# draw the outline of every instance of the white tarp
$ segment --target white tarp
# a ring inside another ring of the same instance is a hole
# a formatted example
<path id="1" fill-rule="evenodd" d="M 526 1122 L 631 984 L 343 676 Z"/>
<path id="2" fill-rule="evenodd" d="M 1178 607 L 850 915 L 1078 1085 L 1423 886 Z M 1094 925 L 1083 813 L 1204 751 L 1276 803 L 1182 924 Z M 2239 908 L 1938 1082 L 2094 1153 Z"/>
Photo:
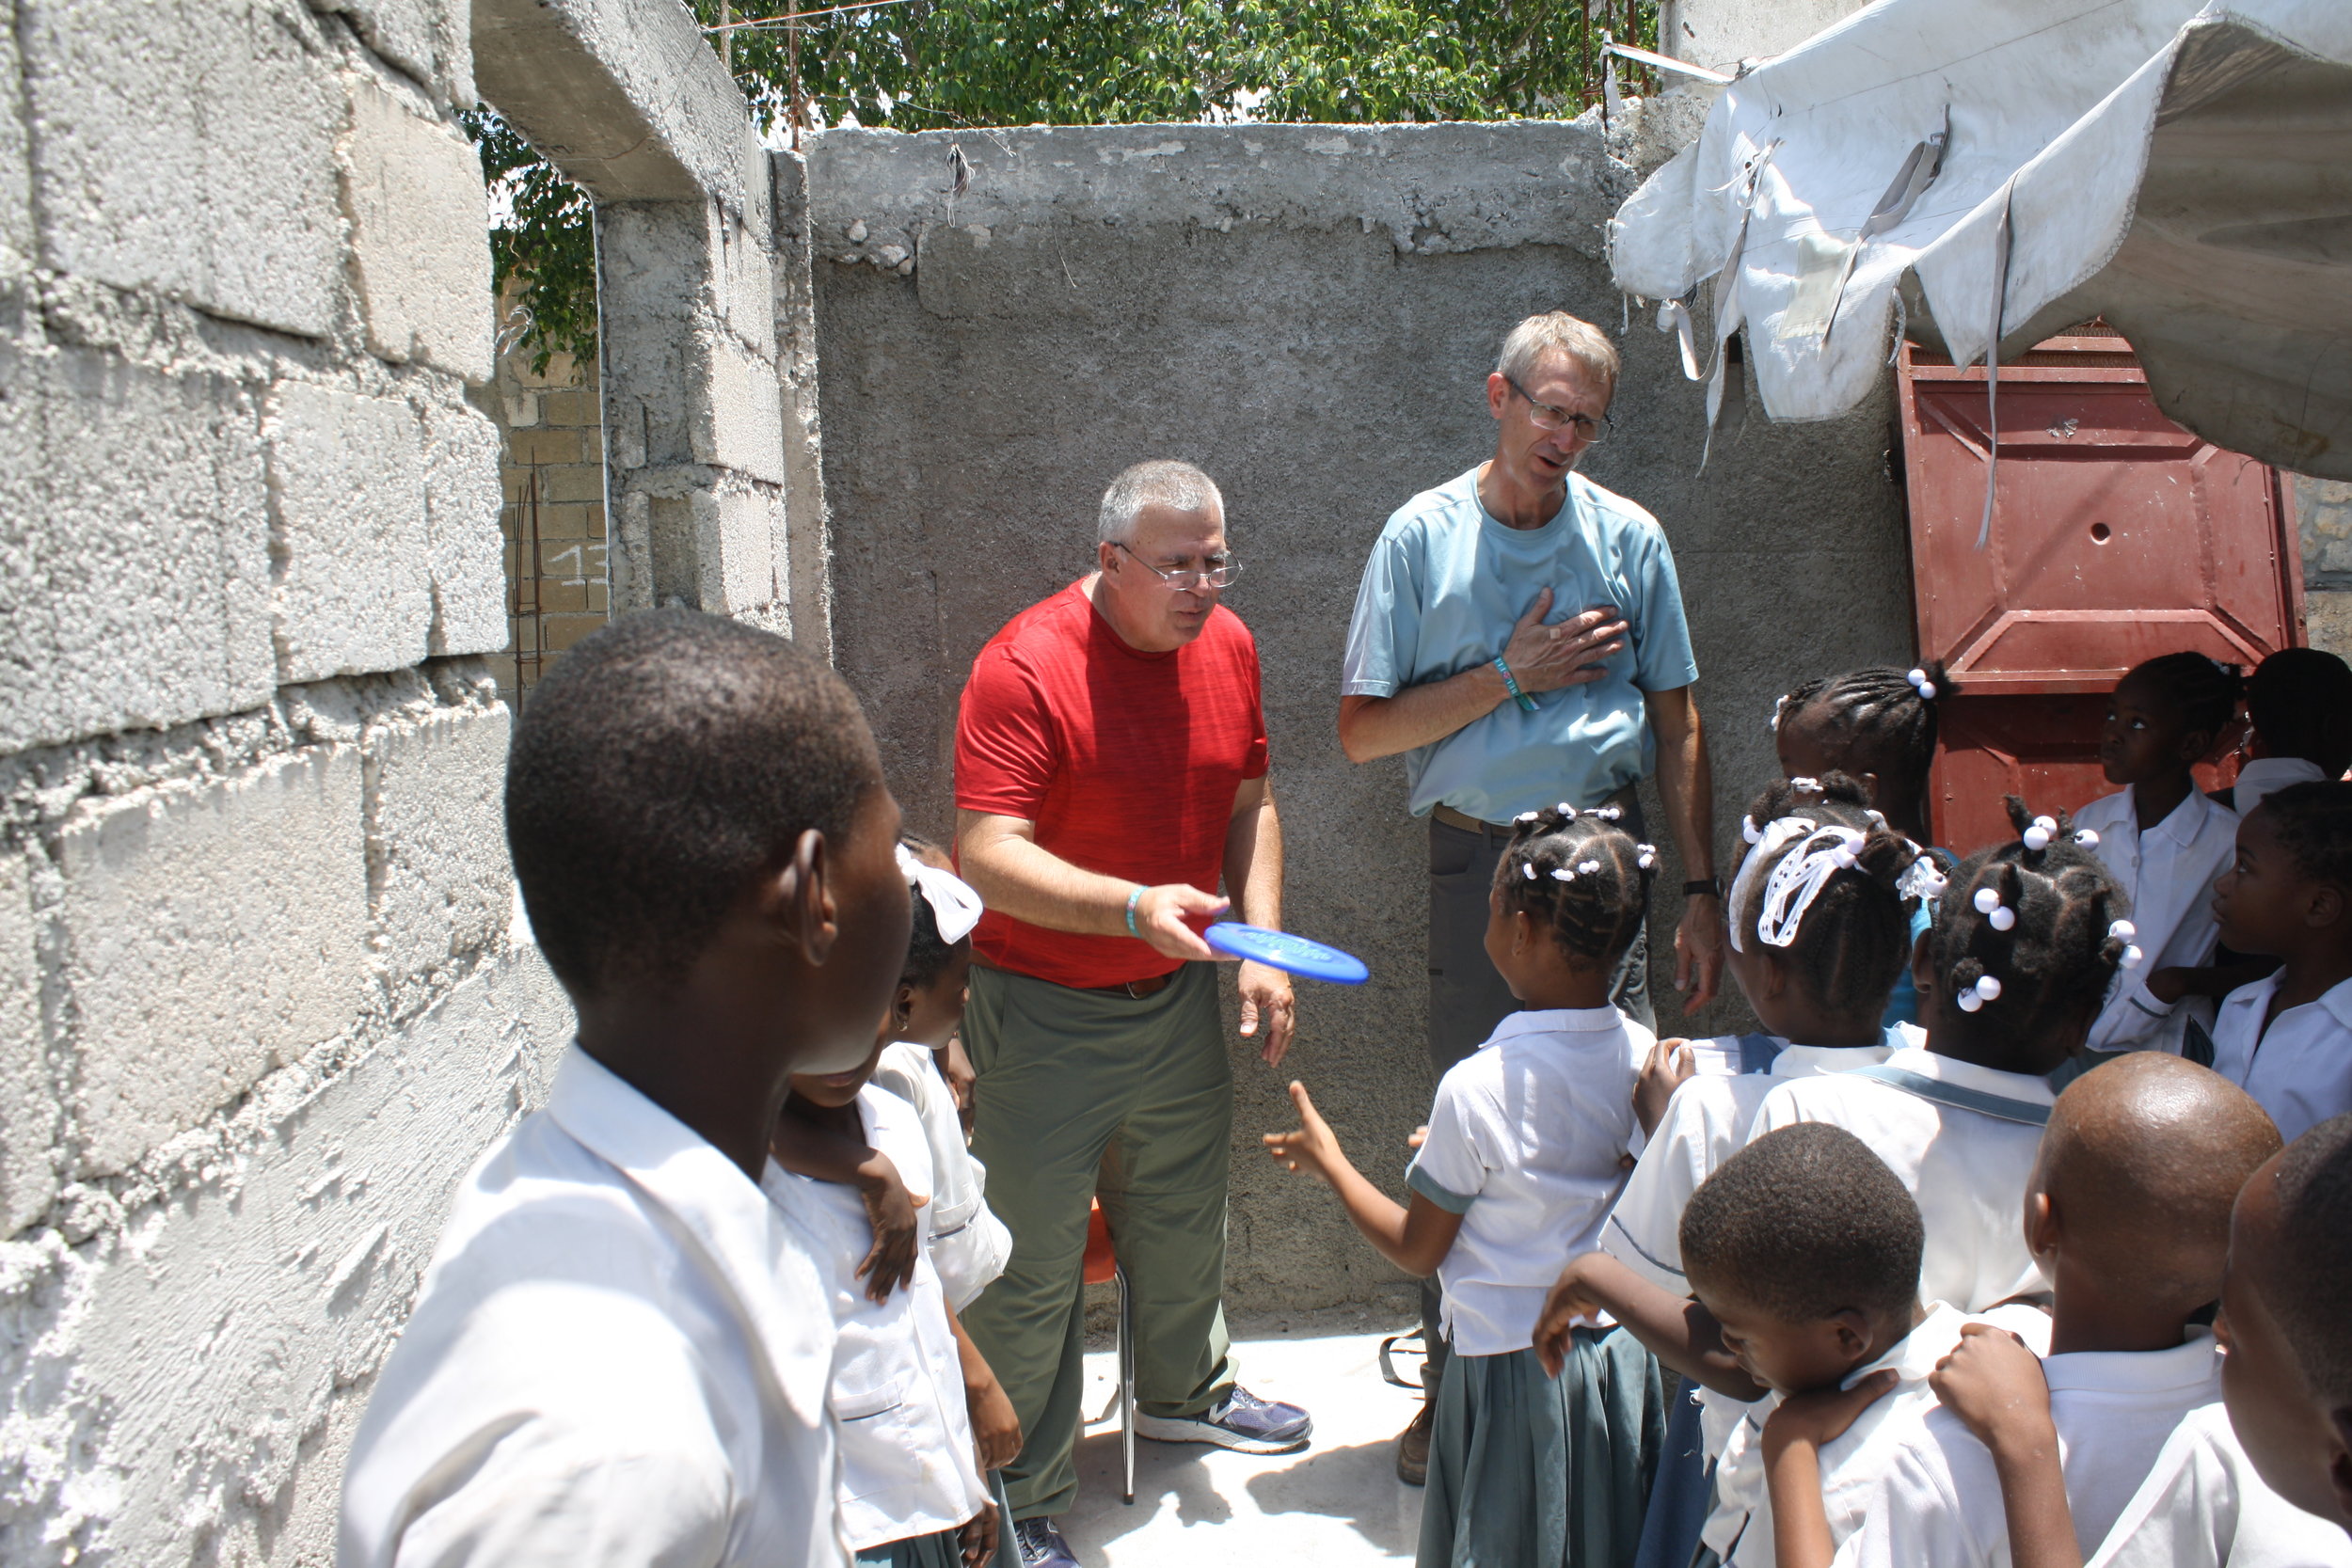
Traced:
<path id="1" fill-rule="evenodd" d="M 1745 361 L 1773 419 L 1819 420 L 1852 409 L 1884 372 L 1900 297 L 1913 337 L 1941 342 L 1962 365 L 1981 357 L 1996 314 L 2004 355 L 2097 315 L 2132 341 L 2164 411 L 2214 443 L 2300 472 L 2352 480 L 2352 0 L 1882 0 L 1724 87 L 1700 136 L 1628 199 L 1611 229 L 1611 257 L 1619 288 L 1640 297 L 1712 308 L 1716 339 L 1685 362 L 1713 361 L 1710 404 L 1724 396 L 1723 338 L 1745 325 Z"/>

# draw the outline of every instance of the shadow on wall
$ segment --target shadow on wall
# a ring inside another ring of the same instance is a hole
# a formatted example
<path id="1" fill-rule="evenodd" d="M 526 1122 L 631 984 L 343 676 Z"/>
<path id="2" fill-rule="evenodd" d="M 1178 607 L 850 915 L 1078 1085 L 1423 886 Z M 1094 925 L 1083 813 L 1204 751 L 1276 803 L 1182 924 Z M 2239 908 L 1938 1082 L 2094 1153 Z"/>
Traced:
<path id="1" fill-rule="evenodd" d="M 1289 863 L 1286 924 L 1363 954 L 1375 974 L 1365 988 L 1303 987 L 1300 1040 L 1279 1074 L 1239 1050 L 1230 1294 L 1235 1307 L 1307 1307 L 1391 1296 L 1400 1285 L 1323 1194 L 1272 1170 L 1256 1137 L 1287 1120 L 1281 1083 L 1301 1076 L 1366 1169 L 1399 1176 L 1433 1083 L 1423 1056 L 1425 830 L 1406 816 L 1402 762 L 1349 765 L 1334 732 L 1342 647 L 1362 562 L 1390 511 L 1487 456 L 1493 436 L 1482 388 L 1502 333 L 1527 313 L 1565 308 L 1619 332 L 1622 307 L 1600 256 L 1600 225 L 1633 181 L 1636 149 L 1589 118 L 1572 124 L 1044 128 L 960 138 L 977 175 L 951 213 L 942 179 L 950 135 L 828 132 L 808 155 L 836 662 L 866 700 L 911 829 L 943 837 L 952 825 L 951 764 L 957 700 L 973 654 L 1014 612 L 1089 571 L 1096 500 L 1116 470 L 1149 456 L 1194 460 L 1225 488 L 1231 535 L 1249 572 L 1225 599 L 1257 635 Z M 1911 655 L 1908 571 L 1885 406 L 1837 424 L 1771 428 L 1759 417 L 1696 478 L 1702 406 L 1665 338 L 1635 320 L 1612 442 L 1592 453 L 1588 473 L 1658 514 L 1676 550 L 1702 672 L 1701 708 L 1713 736 L 1721 825 L 1770 776 L 1772 700 L 1804 674 Z M 1653 924 L 1658 989 L 1672 1007 L 1671 891 Z M 855 263 L 886 243 L 914 255 L 915 271 Z M 1712 1033 L 1742 1016 L 1735 1002 L 1693 1021 Z M 1659 885 L 1684 879 L 1670 856 Z"/>

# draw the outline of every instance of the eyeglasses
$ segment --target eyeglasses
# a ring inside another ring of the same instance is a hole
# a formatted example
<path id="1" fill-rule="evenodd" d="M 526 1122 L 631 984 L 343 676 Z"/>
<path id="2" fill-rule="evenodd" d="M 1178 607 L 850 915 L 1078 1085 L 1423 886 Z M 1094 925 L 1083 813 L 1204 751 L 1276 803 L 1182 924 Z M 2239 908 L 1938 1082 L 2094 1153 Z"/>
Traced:
<path id="1" fill-rule="evenodd" d="M 1601 442 L 1613 427 L 1605 412 L 1597 420 L 1589 416 L 1564 409 L 1536 401 L 1514 379 L 1506 375 L 1505 382 L 1530 404 L 1532 420 L 1540 430 L 1554 431 L 1572 425 L 1574 437 L 1581 444 L 1588 446 Z"/>
<path id="2" fill-rule="evenodd" d="M 1174 593 L 1221 589 L 1232 583 L 1240 574 L 1241 564 L 1232 557 L 1213 558 L 1217 563 L 1205 570 L 1186 570 L 1166 571 L 1152 565 L 1122 542 L 1113 541 L 1114 546 L 1126 553 L 1157 577 Z"/>

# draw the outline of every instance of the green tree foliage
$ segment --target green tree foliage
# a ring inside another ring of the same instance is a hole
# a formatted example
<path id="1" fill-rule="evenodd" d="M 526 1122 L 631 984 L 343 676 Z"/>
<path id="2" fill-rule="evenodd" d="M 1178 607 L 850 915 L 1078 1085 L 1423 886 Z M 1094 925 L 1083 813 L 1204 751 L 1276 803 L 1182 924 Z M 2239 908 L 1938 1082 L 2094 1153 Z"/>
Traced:
<path id="1" fill-rule="evenodd" d="M 911 131 L 1052 123 L 1130 123 L 1236 119 L 1354 123 L 1575 115 L 1600 93 L 1602 35 L 1654 45 L 1656 0 L 904 0 L 831 11 L 841 0 L 690 0 L 701 23 L 759 22 L 729 32 L 723 52 L 756 117 L 778 138 L 799 126 L 854 124 Z M 542 367 L 554 349 L 594 353 L 594 261 L 588 201 L 486 109 L 469 119 L 506 211 L 493 243 L 498 284 L 515 279 L 522 313 L 513 327 Z"/>

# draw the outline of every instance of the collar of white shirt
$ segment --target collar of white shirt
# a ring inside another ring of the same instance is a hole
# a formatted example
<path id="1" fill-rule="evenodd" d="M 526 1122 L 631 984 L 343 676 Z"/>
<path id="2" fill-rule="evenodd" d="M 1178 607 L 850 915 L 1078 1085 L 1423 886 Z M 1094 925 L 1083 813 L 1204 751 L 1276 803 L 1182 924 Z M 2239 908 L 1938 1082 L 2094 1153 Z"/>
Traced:
<path id="1" fill-rule="evenodd" d="M 2211 1383 L 2217 1375 L 2219 1351 L 2210 1329 L 2193 1328 L 2183 1344 L 2167 1350 L 2149 1352 L 2078 1352 L 2052 1354 L 2043 1361 L 2043 1375 L 2051 1392 L 2154 1392 L 2170 1389 L 2193 1389 Z"/>
<path id="2" fill-rule="evenodd" d="M 2249 1039 L 2262 1031 L 2262 1021 L 2276 994 L 2283 972 L 2280 970 L 2231 992 L 2221 1005 L 2224 1009 L 2249 1009 L 2254 1015 L 2247 1026 Z M 2313 1002 L 2303 1006 L 2315 1006 L 2326 1011 L 2345 1030 L 2352 1031 L 2352 979 L 2347 979 L 2331 988 Z M 2298 1007 L 2282 1010 L 2280 1016 L 2298 1011 Z"/>
<path id="3" fill-rule="evenodd" d="M 1921 1047 L 1900 1050 L 1888 1056 L 1885 1066 L 1900 1069 L 1946 1084 L 2004 1098 L 2045 1105 L 2054 1103 L 2056 1096 L 2045 1079 L 2038 1075 L 2000 1070 L 1942 1055 Z"/>
<path id="4" fill-rule="evenodd" d="M 2200 789 L 2192 788 L 2181 803 L 2152 830 L 2172 840 L 2183 848 L 2192 847 L 2210 818 L 2227 816 L 2234 820 L 2234 814 L 2207 798 Z M 2137 827 L 2136 792 L 2125 791 L 2131 805 L 2133 824 Z"/>
<path id="5" fill-rule="evenodd" d="M 787 1310 L 787 1298 L 777 1284 L 781 1250 L 806 1240 L 779 1233 L 780 1225 L 799 1229 L 800 1220 L 777 1205 L 724 1154 L 574 1043 L 564 1053 L 545 1109 L 566 1132 L 622 1174 L 670 1216 L 735 1298 L 776 1381 L 798 1415 L 813 1423 L 824 1419 L 833 1324 L 809 1322 Z"/>
<path id="6" fill-rule="evenodd" d="M 1606 1006 L 1595 1008 L 1524 1009 L 1507 1016 L 1495 1027 L 1486 1043 L 1490 1045 L 1518 1035 L 1537 1033 L 1595 1033 L 1623 1029 L 1628 1021 L 1615 1007 Z"/>

